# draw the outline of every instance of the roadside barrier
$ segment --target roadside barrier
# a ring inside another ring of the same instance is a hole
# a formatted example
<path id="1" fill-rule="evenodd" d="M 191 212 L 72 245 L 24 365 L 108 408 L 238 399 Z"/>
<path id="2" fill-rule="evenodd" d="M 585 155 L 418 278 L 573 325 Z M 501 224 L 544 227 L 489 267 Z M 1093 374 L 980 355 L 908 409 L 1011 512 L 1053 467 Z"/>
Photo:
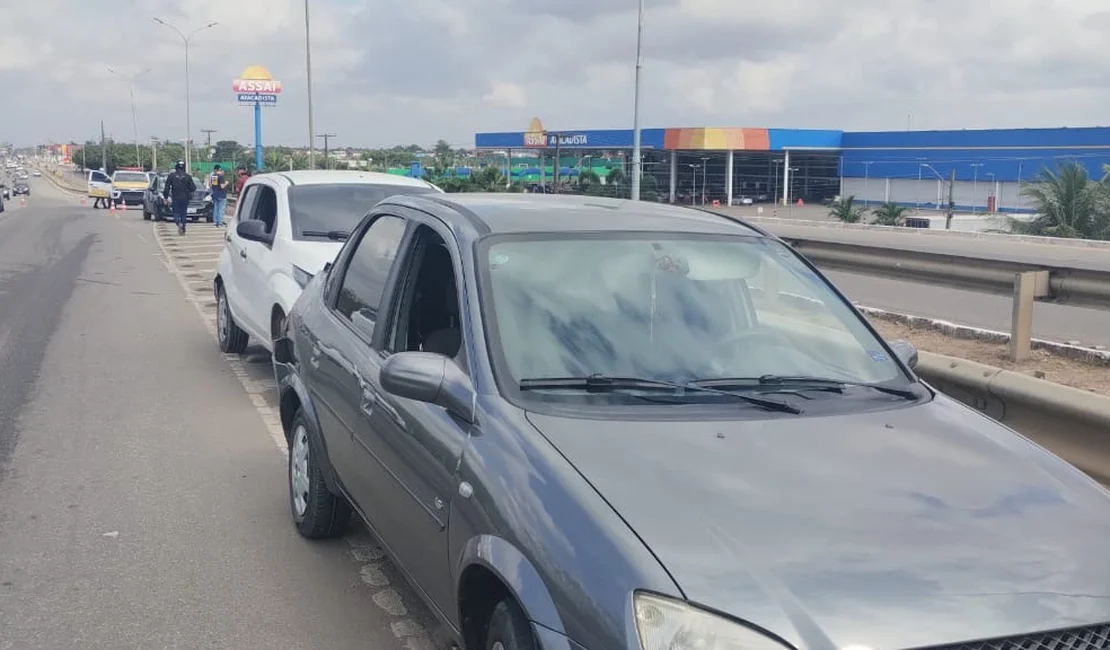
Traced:
<path id="1" fill-rule="evenodd" d="M 1110 485 L 1110 398 L 1096 394 L 971 361 L 920 351 L 916 372 L 933 387 L 1001 422 L 1071 463 L 1100 482 Z"/>

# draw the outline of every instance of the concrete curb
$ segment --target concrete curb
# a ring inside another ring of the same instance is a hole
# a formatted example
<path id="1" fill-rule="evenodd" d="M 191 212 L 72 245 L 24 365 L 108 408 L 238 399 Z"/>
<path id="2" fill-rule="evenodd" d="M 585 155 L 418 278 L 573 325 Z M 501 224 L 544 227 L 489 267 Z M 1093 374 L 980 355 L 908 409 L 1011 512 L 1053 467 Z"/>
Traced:
<path id="1" fill-rule="evenodd" d="M 921 352 L 916 372 L 936 389 L 1003 423 L 1069 462 L 1103 484 L 1110 483 L 1110 398 L 1013 372 L 953 357 Z"/>
<path id="2" fill-rule="evenodd" d="M 894 232 L 910 236 L 959 237 L 977 239 L 984 239 L 1005 242 L 1013 242 L 1085 248 L 1110 249 L 1110 241 L 1075 239 L 1052 237 L 998 233 L 959 231 L 864 224 L 853 224 L 830 221 L 821 221 L 760 216 L 741 216 L 737 218 L 757 224 L 776 224 L 803 227 L 855 231 Z"/>
<path id="3" fill-rule="evenodd" d="M 87 189 L 80 189 L 67 185 L 58 179 L 52 172 L 44 170 L 39 170 L 43 172 L 42 178 L 46 179 L 59 190 L 77 195 L 84 195 L 87 193 Z"/>
<path id="4" fill-rule="evenodd" d="M 984 341 L 989 343 L 1008 344 L 1010 339 L 1009 333 L 961 325 L 943 320 L 892 312 L 876 308 L 856 305 L 856 308 L 870 318 L 903 324 L 915 329 L 920 329 L 938 332 L 953 338 Z M 1032 348 L 1044 350 L 1054 355 L 1094 365 L 1110 366 L 1110 351 L 1035 338 L 1032 341 Z"/>

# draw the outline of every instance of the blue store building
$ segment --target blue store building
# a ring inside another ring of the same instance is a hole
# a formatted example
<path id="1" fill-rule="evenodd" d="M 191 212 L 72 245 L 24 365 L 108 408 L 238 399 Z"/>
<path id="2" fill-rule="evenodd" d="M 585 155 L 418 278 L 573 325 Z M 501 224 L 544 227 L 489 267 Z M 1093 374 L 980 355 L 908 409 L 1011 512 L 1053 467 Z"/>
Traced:
<path id="1" fill-rule="evenodd" d="M 1110 127 L 864 132 L 795 129 L 684 127 L 642 129 L 643 172 L 660 190 L 662 200 L 684 203 L 796 202 L 817 202 L 839 195 L 851 195 L 866 203 L 894 202 L 922 208 L 940 208 L 947 202 L 949 179 L 956 178 L 951 190 L 960 211 L 1023 211 L 1028 208 L 1019 190 L 1045 168 L 1054 169 L 1062 162 L 1076 161 L 1084 164 L 1092 178 L 1102 178 L 1104 165 L 1110 164 Z M 559 179 L 573 177 L 584 164 L 596 169 L 599 163 L 629 171 L 632 142 L 631 129 L 550 131 L 535 118 L 525 131 L 476 134 L 475 147 L 489 154 L 499 153 L 511 172 L 559 156 Z"/>

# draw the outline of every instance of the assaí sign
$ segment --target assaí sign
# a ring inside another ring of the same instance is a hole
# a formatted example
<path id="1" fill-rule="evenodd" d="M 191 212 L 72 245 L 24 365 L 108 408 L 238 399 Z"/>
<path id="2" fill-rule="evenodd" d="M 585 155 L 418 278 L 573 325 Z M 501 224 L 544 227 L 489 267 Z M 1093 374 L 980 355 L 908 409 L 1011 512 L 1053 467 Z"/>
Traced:
<path id="1" fill-rule="evenodd" d="M 589 144 L 587 134 L 583 133 L 575 134 L 552 134 L 548 136 L 548 143 L 550 147 L 559 146 L 585 146 Z"/>
<path id="2" fill-rule="evenodd" d="M 543 148 L 547 146 L 547 136 L 543 125 L 538 117 L 534 117 L 531 121 L 528 128 L 523 135 L 523 145 L 527 148 Z"/>
<path id="3" fill-rule="evenodd" d="M 282 83 L 274 79 L 270 72 L 263 66 L 254 65 L 247 68 L 238 78 L 233 80 L 233 90 L 236 94 L 238 102 L 242 105 L 260 105 L 271 106 L 276 105 L 278 96 L 282 93 Z"/>
<path id="4" fill-rule="evenodd" d="M 547 133 L 539 118 L 532 118 L 528 128 L 523 134 L 523 146 L 527 148 L 538 148 L 576 146 L 580 147 L 589 145 L 587 133 Z"/>
<path id="5" fill-rule="evenodd" d="M 282 91 L 282 85 L 280 81 L 269 79 L 236 79 L 233 83 L 233 90 L 237 93 L 266 94 L 280 94 Z"/>

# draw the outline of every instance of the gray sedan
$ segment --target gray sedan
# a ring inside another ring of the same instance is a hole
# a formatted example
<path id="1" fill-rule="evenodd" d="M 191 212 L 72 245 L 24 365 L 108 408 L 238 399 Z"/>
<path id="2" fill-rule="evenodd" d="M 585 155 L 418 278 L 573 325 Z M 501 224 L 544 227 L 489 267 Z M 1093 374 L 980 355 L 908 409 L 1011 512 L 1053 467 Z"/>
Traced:
<path id="1" fill-rule="evenodd" d="M 666 206 L 569 196 L 439 195 L 386 198 L 352 232 L 334 263 L 308 283 L 274 348 L 283 422 L 290 443 L 289 498 L 296 529 L 309 538 L 340 535 L 352 511 L 365 520 L 454 638 L 466 649 L 635 649 L 818 650 L 923 648 L 1104 650 L 1110 643 L 1110 496 L 1086 475 L 998 423 L 934 391 L 915 376 L 913 346 L 886 343 L 813 266 L 780 241 L 751 226 L 717 215 Z"/>

